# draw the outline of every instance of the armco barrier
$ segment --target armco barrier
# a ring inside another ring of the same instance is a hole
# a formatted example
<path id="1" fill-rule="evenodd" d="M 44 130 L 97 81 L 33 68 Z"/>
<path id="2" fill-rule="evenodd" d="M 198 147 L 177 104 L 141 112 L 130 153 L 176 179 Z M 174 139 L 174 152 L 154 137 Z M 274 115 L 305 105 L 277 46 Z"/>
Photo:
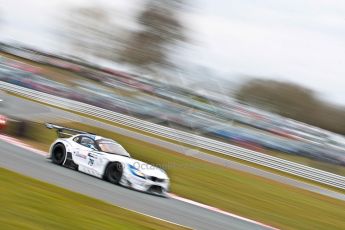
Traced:
<path id="1" fill-rule="evenodd" d="M 0 82 L 0 89 L 42 102 L 66 109 L 94 116 L 139 130 L 193 146 L 212 151 L 264 166 L 294 175 L 345 190 L 345 177 L 317 169 L 275 157 L 229 144 L 219 141 L 178 130 L 156 124 L 136 118 L 83 103 L 51 95 L 11 84 L 4 82 Z"/>

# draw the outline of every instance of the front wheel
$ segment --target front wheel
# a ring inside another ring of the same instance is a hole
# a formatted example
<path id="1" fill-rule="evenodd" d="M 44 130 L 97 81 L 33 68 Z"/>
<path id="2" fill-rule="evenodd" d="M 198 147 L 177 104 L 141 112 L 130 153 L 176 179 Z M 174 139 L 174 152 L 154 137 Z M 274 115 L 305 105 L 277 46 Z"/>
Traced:
<path id="1" fill-rule="evenodd" d="M 119 184 L 120 181 L 122 176 L 123 170 L 122 164 L 118 162 L 111 162 L 107 167 L 105 173 L 105 179 L 111 183 L 115 184 Z"/>
<path id="2" fill-rule="evenodd" d="M 66 156 L 66 152 L 65 147 L 63 144 L 59 143 L 53 147 L 51 158 L 53 163 L 58 165 L 62 165 L 64 161 Z"/>

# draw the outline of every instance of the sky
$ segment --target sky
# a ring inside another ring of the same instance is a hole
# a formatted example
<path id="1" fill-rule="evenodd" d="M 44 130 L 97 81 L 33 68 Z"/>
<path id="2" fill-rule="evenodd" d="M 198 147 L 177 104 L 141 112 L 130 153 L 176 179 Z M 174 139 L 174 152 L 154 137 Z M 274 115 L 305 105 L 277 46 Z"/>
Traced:
<path id="1" fill-rule="evenodd" d="M 191 42 L 181 57 L 189 63 L 206 66 L 218 72 L 221 76 L 229 78 L 238 78 L 242 75 L 249 75 L 297 83 L 317 91 L 323 99 L 345 106 L 345 1 L 339 0 L 240 0 L 195 0 L 190 2 L 186 12 L 181 15 L 188 32 Z M 99 4 L 108 5 L 116 9 L 119 17 L 131 18 L 127 16 L 139 10 L 142 4 L 143 0 L 52 0 L 48 1 L 34 0 L 0 0 L 0 15 L 2 19 L 0 26 L 0 41 L 17 40 L 31 45 L 61 49 L 61 45 L 56 40 L 55 30 L 61 11 L 73 5 L 90 4 Z"/>

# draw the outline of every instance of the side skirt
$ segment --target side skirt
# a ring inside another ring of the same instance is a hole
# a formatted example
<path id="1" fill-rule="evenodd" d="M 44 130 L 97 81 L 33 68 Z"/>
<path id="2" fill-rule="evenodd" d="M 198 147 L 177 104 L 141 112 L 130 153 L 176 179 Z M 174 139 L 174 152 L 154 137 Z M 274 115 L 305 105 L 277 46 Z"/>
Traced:
<path id="1" fill-rule="evenodd" d="M 78 165 L 74 163 L 73 159 L 72 158 L 72 154 L 69 152 L 67 152 L 67 156 L 65 161 L 63 165 L 68 168 L 75 170 L 78 170 Z"/>

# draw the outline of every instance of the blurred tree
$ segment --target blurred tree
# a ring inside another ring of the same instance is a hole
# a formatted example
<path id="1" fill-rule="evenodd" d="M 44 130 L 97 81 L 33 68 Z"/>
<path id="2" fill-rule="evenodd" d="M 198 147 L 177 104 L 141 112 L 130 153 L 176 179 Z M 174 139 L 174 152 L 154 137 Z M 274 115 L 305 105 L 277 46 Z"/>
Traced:
<path id="1" fill-rule="evenodd" d="M 173 64 L 169 62 L 169 56 L 174 50 L 175 46 L 178 42 L 185 41 L 186 39 L 183 33 L 184 28 L 177 18 L 177 14 L 183 5 L 183 1 L 179 0 L 148 0 L 143 11 L 138 15 L 137 20 L 141 27 L 140 29 L 131 33 L 126 43 L 124 48 L 120 54 L 120 59 L 125 62 L 135 65 L 145 67 L 152 65 L 160 66 L 164 68 L 173 66 Z"/>
<path id="2" fill-rule="evenodd" d="M 244 84 L 236 94 L 236 98 L 240 100 L 249 104 L 264 108 L 267 110 L 274 111 L 280 114 L 285 116 L 294 117 L 299 114 L 303 112 L 305 107 L 309 108 L 313 107 L 315 103 L 317 103 L 313 93 L 309 90 L 294 84 L 290 83 L 286 83 L 270 80 L 254 79 Z"/>
<path id="3" fill-rule="evenodd" d="M 314 92 L 310 90 L 292 83 L 286 83 L 272 80 L 252 79 L 246 83 L 236 92 L 235 97 L 239 100 L 247 104 L 280 114 L 280 115 L 307 123 L 329 130 L 340 133 L 345 134 L 345 124 L 343 120 L 345 113 L 344 109 L 329 105 L 317 98 Z"/>
<path id="4" fill-rule="evenodd" d="M 108 10 L 98 5 L 93 5 L 91 6 L 86 6 L 71 8 L 67 13 L 63 21 L 62 35 L 66 39 L 69 46 L 73 51 L 75 53 L 82 55 L 96 56 L 108 59 L 113 59 L 115 55 L 116 49 L 119 45 L 119 40 L 115 31 L 117 29 L 110 17 Z"/>

